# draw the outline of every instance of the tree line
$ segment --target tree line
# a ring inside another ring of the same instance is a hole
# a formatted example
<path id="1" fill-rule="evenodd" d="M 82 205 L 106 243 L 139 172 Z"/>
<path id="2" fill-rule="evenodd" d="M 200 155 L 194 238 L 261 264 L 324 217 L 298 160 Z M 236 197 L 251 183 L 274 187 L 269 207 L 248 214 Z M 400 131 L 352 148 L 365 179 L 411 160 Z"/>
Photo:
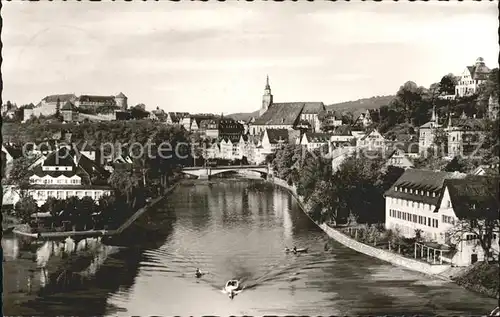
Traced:
<path id="1" fill-rule="evenodd" d="M 296 186 L 298 194 L 302 196 L 309 209 L 310 215 L 315 221 L 342 224 L 351 222 L 376 223 L 384 222 L 385 216 L 385 203 L 383 194 L 402 174 L 404 170 L 400 168 L 391 166 L 386 167 L 385 162 L 381 157 L 371 159 L 353 156 L 346 159 L 334 173 L 332 169 L 332 162 L 320 154 L 319 150 L 310 152 L 299 145 L 289 145 L 278 151 L 269 159 L 276 177 L 286 180 L 288 184 Z"/>

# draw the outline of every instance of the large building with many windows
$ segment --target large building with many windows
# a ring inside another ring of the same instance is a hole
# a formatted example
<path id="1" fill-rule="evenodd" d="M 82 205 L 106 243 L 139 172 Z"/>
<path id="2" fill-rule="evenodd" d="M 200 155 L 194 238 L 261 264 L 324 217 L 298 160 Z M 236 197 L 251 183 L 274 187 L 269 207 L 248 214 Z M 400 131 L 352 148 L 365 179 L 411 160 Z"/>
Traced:
<path id="1" fill-rule="evenodd" d="M 76 150 L 68 147 L 61 147 L 46 156 L 36 164 L 31 166 L 32 174 L 29 179 L 30 185 L 28 192 L 36 201 L 39 206 L 43 205 L 49 197 L 54 197 L 58 199 L 66 199 L 72 196 L 81 198 L 85 196 L 91 197 L 97 201 L 101 196 L 111 194 L 112 188 L 105 183 L 110 173 L 94 161 L 93 161 L 85 155 L 79 155 Z"/>
<path id="2" fill-rule="evenodd" d="M 409 238 L 416 237 L 418 232 L 425 241 L 438 245 L 447 250 L 447 254 L 442 257 L 444 261 L 457 265 L 467 265 L 484 258 L 473 232 L 465 232 L 457 227 L 459 222 L 468 217 L 477 217 L 481 222 L 479 212 L 470 208 L 479 207 L 485 202 L 498 206 L 498 180 L 496 186 L 491 186 L 495 182 L 489 182 L 487 177 L 474 176 L 458 173 L 413 169 L 407 169 L 385 194 L 386 206 L 386 218 L 385 223 L 386 229 L 398 231 L 400 235 Z M 495 234 L 494 238 L 496 247 L 493 251 L 498 253 L 498 238 Z M 457 247 L 451 252 L 452 243 Z M 466 202 L 477 201 L 471 205 Z"/>
<path id="3" fill-rule="evenodd" d="M 478 57 L 474 65 L 466 67 L 462 73 L 455 88 L 455 94 L 461 97 L 471 95 L 476 93 L 480 85 L 487 80 L 491 71 L 485 64 L 483 57 Z"/>

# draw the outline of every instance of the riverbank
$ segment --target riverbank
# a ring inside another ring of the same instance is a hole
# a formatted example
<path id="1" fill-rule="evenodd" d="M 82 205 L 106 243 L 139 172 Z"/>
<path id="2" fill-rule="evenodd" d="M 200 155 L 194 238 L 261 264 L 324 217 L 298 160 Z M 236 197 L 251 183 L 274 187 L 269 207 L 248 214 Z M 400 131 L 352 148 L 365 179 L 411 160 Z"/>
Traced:
<path id="1" fill-rule="evenodd" d="M 320 228 L 331 238 L 345 246 L 363 254 L 388 262 L 394 265 L 401 266 L 411 270 L 426 274 L 436 278 L 452 282 L 467 289 L 495 299 L 499 297 L 498 288 L 498 264 L 490 264 L 480 263 L 468 268 L 458 268 L 447 265 L 433 265 L 413 259 L 408 258 L 398 254 L 377 248 L 360 242 L 331 227 L 324 223 L 320 224 L 312 219 L 308 213 L 309 209 L 301 196 L 297 194 L 296 187 L 281 179 L 276 178 L 272 178 L 268 180 L 275 185 L 286 189 L 290 192 L 297 202 L 304 213 Z"/>
<path id="2" fill-rule="evenodd" d="M 179 183 L 178 179 L 173 185 L 166 189 L 163 195 L 154 199 L 133 213 L 124 223 L 114 230 L 96 230 L 74 231 L 52 232 L 32 233 L 27 231 L 24 224 L 13 228 L 13 233 L 18 235 L 36 239 L 48 239 L 70 237 L 74 238 L 77 237 L 101 237 L 117 235 L 121 233 L 125 230 L 144 213 L 156 205 L 168 196 L 176 187 Z"/>

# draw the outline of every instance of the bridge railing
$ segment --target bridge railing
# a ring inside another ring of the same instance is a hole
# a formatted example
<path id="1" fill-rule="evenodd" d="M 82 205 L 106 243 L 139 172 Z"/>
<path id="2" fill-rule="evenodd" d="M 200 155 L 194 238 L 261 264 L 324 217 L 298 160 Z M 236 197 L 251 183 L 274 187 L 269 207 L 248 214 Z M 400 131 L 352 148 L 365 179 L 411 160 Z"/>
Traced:
<path id="1" fill-rule="evenodd" d="M 225 166 L 205 167 L 202 166 L 198 167 L 186 167 L 182 169 L 184 170 L 193 170 L 212 169 L 254 169 L 267 168 L 267 165 L 230 165 L 229 166 Z"/>

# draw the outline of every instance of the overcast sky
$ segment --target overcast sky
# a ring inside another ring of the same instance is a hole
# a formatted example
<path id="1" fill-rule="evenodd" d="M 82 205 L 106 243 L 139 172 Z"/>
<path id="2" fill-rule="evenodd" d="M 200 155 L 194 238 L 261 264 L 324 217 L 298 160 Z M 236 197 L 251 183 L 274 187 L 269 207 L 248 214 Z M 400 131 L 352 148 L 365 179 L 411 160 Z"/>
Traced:
<path id="1" fill-rule="evenodd" d="M 115 95 L 120 91 L 129 97 L 129 106 L 144 102 L 149 110 L 158 106 L 168 111 L 211 112 L 218 113 L 249 112 L 260 108 L 266 73 L 269 77 L 275 102 L 298 101 L 322 101 L 328 104 L 378 95 L 394 94 L 405 81 L 412 80 L 420 85 L 428 86 L 450 72 L 458 74 L 482 55 L 490 69 L 498 65 L 498 11 L 496 2 L 419 3 L 401 2 L 380 3 L 326 2 L 303 3 L 241 2 L 145 2 L 121 3 L 59 2 L 33 3 L 14 1 L 3 3 L 3 100 L 10 100 L 18 104 L 35 103 L 47 95 L 67 93 L 105 95 Z"/>

